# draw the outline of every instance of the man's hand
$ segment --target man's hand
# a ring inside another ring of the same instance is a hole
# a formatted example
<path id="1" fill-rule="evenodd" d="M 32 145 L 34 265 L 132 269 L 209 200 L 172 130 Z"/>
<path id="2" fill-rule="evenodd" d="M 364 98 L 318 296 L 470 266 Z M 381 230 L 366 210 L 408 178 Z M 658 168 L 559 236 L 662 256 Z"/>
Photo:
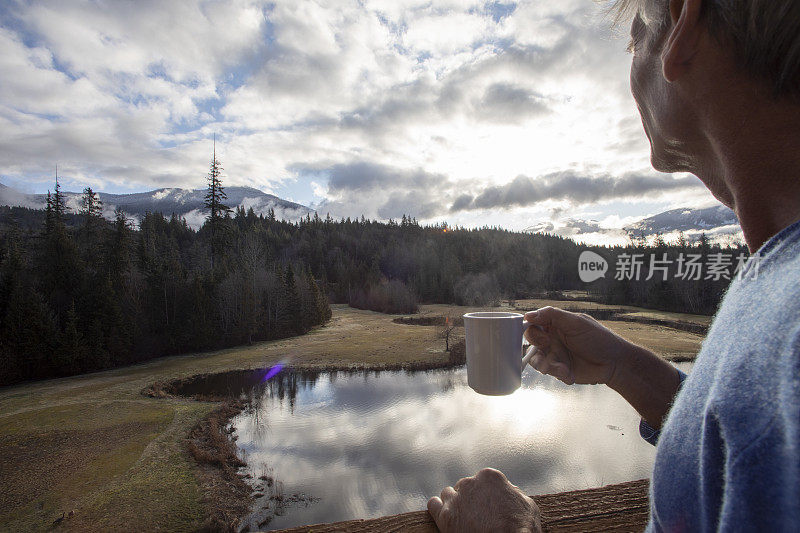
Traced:
<path id="1" fill-rule="evenodd" d="M 654 429 L 659 429 L 680 386 L 680 377 L 676 368 L 647 349 L 635 345 L 612 332 L 588 315 L 570 312 L 551 307 L 546 307 L 525 315 L 525 320 L 541 329 L 529 326 L 524 335 L 537 348 L 529 363 L 541 373 L 551 375 L 568 384 L 606 384 L 624 397 Z"/>
<path id="2" fill-rule="evenodd" d="M 501 532 L 532 533 L 541 532 L 541 514 L 535 502 L 517 487 L 509 482 L 503 473 L 486 467 L 474 476 L 460 479 L 454 487 L 447 487 L 441 492 L 441 496 L 431 498 L 427 503 L 428 510 L 442 533 Z"/>
<path id="3" fill-rule="evenodd" d="M 537 348 L 529 363 L 539 372 L 553 376 L 569 385 L 576 384 L 610 384 L 614 376 L 619 361 L 631 345 L 626 341 L 606 328 L 589 315 L 574 313 L 551 307 L 546 307 L 525 315 L 525 321 L 542 328 L 529 327 L 525 333 L 526 339 Z"/>

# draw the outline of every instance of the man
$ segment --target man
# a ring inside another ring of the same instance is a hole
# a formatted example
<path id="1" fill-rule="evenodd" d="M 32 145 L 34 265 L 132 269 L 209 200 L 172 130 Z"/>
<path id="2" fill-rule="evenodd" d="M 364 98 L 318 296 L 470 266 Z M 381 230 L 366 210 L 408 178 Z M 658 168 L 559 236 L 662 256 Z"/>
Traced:
<path id="1" fill-rule="evenodd" d="M 651 147 L 651 160 L 655 169 L 666 172 L 688 171 L 698 176 L 718 200 L 736 211 L 754 260 L 747 266 L 759 270 L 732 282 L 688 378 L 649 351 L 625 341 L 588 317 L 548 307 L 528 314 L 525 319 L 544 328 L 545 334 L 531 327 L 525 335 L 538 348 L 532 366 L 567 383 L 606 384 L 618 392 L 642 415 L 641 435 L 658 446 L 651 486 L 650 531 L 740 530 L 787 531 L 800 528 L 800 0 L 619 0 L 613 5 L 619 17 L 633 14 L 631 86 Z M 442 531 L 535 531 L 541 528 L 537 506 L 499 472 L 488 469 L 459 482 L 428 502 L 428 509 Z"/>

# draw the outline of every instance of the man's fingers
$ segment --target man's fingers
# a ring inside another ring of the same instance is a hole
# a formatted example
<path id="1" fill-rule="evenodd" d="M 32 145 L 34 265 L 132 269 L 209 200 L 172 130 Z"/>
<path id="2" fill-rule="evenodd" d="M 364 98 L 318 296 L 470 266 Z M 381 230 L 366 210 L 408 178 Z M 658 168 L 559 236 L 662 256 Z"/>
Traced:
<path id="1" fill-rule="evenodd" d="M 537 347 L 530 361 L 530 365 L 539 372 L 546 375 L 549 366 L 546 355 Z"/>
<path id="2" fill-rule="evenodd" d="M 507 478 L 501 471 L 491 468 L 484 468 L 476 474 L 475 479 L 481 480 L 489 482 L 507 482 Z"/>
<path id="3" fill-rule="evenodd" d="M 569 321 L 575 317 L 575 314 L 558 308 L 547 306 L 531 312 L 526 313 L 524 320 L 532 324 L 546 328 L 550 326 L 563 326 L 565 321 Z"/>
<path id="4" fill-rule="evenodd" d="M 446 486 L 442 491 L 440 497 L 443 502 L 446 502 L 456 496 L 457 494 L 456 490 L 452 487 L 450 486 Z"/>
<path id="5" fill-rule="evenodd" d="M 435 522 L 437 521 L 440 513 L 443 506 L 443 501 L 438 497 L 433 497 L 428 500 L 427 505 L 428 512 L 430 513 Z"/>
<path id="6" fill-rule="evenodd" d="M 528 327 L 525 332 L 525 338 L 532 344 L 541 347 L 545 349 L 549 346 L 550 342 L 550 338 L 548 334 L 541 330 L 537 328 L 533 327 Z"/>
<path id="7" fill-rule="evenodd" d="M 550 374 L 563 382 L 568 385 L 573 385 L 575 381 L 569 366 L 563 363 L 557 362 L 552 362 L 549 366 L 548 370 Z"/>
<path id="8" fill-rule="evenodd" d="M 455 484 L 454 488 L 457 492 L 469 487 L 469 486 L 475 482 L 474 477 L 466 477 L 461 479 Z"/>

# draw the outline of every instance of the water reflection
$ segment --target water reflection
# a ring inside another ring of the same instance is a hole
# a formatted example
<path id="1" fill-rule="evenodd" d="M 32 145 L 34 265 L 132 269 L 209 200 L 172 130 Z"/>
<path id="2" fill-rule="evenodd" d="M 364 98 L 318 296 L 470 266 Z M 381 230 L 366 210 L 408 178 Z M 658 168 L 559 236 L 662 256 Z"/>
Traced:
<path id="1" fill-rule="evenodd" d="M 530 495 L 557 492 L 649 477 L 655 450 L 637 436 L 639 417 L 628 404 L 607 387 L 566 386 L 529 368 L 523 375 L 523 387 L 512 395 L 501 397 L 480 396 L 467 387 L 465 369 L 418 372 L 283 372 L 266 382 L 248 372 L 215 384 L 229 393 L 249 400 L 247 409 L 233 420 L 240 448 L 248 463 L 248 470 L 263 496 L 257 499 L 249 526 L 274 528 L 387 515 L 425 508 L 426 500 L 447 485 L 486 466 L 498 468 Z M 274 480 L 273 489 L 267 488 L 265 477 Z M 211 384 L 197 382 L 198 392 Z M 265 520 L 277 510 L 278 516 Z"/>

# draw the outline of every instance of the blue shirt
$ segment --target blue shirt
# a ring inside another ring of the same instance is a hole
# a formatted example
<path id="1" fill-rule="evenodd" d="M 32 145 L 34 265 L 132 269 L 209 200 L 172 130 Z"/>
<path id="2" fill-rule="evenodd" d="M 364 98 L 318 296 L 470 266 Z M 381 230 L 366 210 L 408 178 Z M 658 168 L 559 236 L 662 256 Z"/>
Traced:
<path id="1" fill-rule="evenodd" d="M 641 434 L 659 439 L 651 486 L 651 515 L 648 531 L 800 531 L 800 226 L 799 222 L 786 228 L 763 245 L 741 277 L 732 282 L 699 353 L 692 371 L 685 380 L 659 435 L 649 435 L 644 423 Z"/>

